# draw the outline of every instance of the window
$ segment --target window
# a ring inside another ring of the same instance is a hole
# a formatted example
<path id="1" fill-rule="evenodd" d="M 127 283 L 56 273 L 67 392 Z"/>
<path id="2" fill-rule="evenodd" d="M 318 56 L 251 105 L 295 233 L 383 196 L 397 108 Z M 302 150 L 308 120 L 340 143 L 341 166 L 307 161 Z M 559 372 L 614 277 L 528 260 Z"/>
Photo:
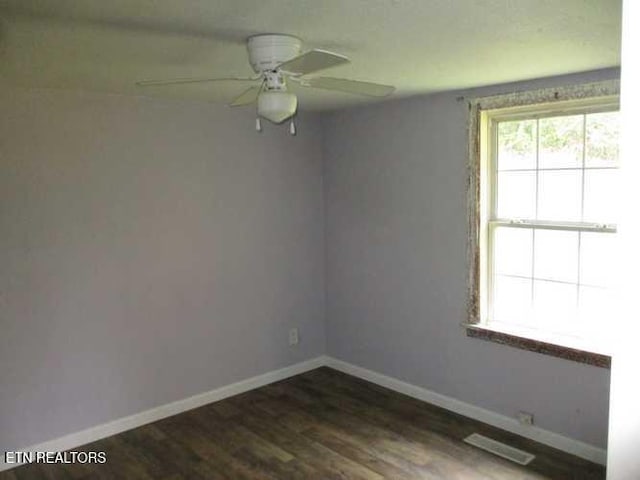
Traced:
<path id="1" fill-rule="evenodd" d="M 616 198 L 618 171 L 618 104 L 615 95 L 592 99 L 575 99 L 498 108 L 486 108 L 478 110 L 478 178 L 475 210 L 477 215 L 477 304 L 475 325 L 496 331 L 552 343 L 602 352 L 607 349 L 593 348 L 606 329 L 608 312 L 611 312 L 609 293 L 612 280 L 612 256 L 616 249 Z"/>

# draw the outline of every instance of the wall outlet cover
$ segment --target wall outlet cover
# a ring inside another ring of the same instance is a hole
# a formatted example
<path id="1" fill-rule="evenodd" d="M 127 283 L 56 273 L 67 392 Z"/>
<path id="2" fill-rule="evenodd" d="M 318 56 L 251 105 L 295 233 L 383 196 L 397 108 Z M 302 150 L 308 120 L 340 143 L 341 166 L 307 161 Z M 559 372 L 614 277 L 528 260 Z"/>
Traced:
<path id="1" fill-rule="evenodd" d="M 523 425 L 529 425 L 527 426 L 533 425 L 534 421 L 534 416 L 533 414 L 528 412 L 521 411 L 517 413 L 516 417 L 519 423 Z"/>
<path id="2" fill-rule="evenodd" d="M 293 328 L 289 330 L 289 344 L 290 346 L 297 345 L 299 342 L 299 335 L 298 330 L 297 328 Z"/>

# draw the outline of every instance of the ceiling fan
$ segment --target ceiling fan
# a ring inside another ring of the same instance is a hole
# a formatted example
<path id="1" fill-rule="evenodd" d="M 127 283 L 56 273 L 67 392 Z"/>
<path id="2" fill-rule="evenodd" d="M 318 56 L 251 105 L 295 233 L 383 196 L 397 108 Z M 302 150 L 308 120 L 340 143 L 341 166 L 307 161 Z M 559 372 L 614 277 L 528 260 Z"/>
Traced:
<path id="1" fill-rule="evenodd" d="M 318 88 L 374 97 L 384 97 L 390 95 L 396 87 L 369 82 L 329 77 L 307 77 L 307 75 L 332 67 L 349 63 L 349 59 L 343 55 L 315 48 L 300 55 L 302 41 L 295 36 L 280 34 L 260 34 L 247 38 L 247 47 L 251 66 L 256 73 L 254 77 L 200 78 L 181 78 L 165 80 L 149 80 L 136 82 L 141 87 L 211 82 L 254 82 L 255 84 L 233 99 L 229 105 L 233 107 L 250 105 L 257 102 L 256 130 L 261 131 L 260 117 L 264 118 L 278 125 L 296 114 L 298 101 L 296 95 L 288 90 L 288 83 L 293 82 L 302 87 Z M 295 126 L 292 120 L 290 132 L 295 135 Z"/>

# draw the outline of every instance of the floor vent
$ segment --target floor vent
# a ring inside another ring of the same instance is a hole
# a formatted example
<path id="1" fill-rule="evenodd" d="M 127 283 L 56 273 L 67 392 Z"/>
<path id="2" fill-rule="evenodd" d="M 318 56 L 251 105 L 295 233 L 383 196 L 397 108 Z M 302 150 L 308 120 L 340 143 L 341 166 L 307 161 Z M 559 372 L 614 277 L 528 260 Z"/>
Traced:
<path id="1" fill-rule="evenodd" d="M 464 442 L 472 445 L 489 452 L 522 465 L 528 465 L 535 457 L 535 455 L 529 453 L 515 448 L 482 435 L 474 433 L 464 439 Z"/>

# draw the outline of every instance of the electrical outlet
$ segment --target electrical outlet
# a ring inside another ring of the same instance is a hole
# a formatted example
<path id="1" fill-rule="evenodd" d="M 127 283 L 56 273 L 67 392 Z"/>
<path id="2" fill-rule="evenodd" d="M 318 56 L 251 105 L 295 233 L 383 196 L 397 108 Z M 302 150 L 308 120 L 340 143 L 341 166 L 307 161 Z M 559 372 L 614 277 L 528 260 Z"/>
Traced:
<path id="1" fill-rule="evenodd" d="M 290 346 L 297 345 L 299 342 L 299 336 L 298 329 L 296 328 L 291 328 L 289 331 L 289 344 Z"/>
<path id="2" fill-rule="evenodd" d="M 522 411 L 519 411 L 516 416 L 516 417 L 518 421 L 521 425 L 529 426 L 533 425 L 534 421 L 534 415 L 531 413 L 526 412 Z"/>

